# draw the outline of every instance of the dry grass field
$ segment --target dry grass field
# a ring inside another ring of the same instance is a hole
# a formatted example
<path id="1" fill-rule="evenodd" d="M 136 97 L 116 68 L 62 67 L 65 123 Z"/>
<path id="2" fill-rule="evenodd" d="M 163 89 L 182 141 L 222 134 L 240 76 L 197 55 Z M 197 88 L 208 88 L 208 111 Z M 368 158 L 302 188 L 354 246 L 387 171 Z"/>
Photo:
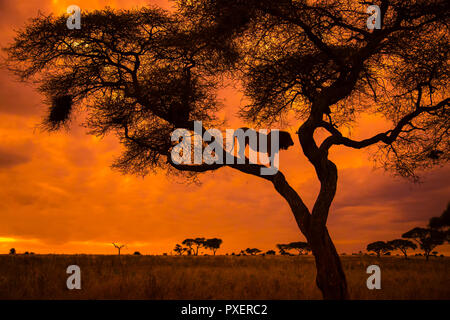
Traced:
<path id="1" fill-rule="evenodd" d="M 0 299 L 321 299 L 321 295 L 315 285 L 315 269 L 313 256 L 198 256 L 143 256 L 61 255 L 0 255 Z M 450 299 L 450 258 L 432 258 L 427 263 L 423 257 L 406 260 L 399 257 L 346 256 L 342 257 L 352 299 Z M 368 290 L 366 286 L 366 267 L 375 263 L 381 267 L 381 290 Z M 66 286 L 66 267 L 73 264 L 80 266 L 82 290 L 68 290 Z"/>

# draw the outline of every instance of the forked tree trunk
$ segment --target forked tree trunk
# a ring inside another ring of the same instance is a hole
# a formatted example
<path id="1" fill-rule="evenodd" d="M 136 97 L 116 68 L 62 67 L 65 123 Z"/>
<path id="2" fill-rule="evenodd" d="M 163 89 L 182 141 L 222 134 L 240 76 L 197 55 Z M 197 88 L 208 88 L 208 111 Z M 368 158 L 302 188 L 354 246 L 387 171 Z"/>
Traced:
<path id="1" fill-rule="evenodd" d="M 286 181 L 283 175 L 279 172 L 272 181 L 276 189 L 288 203 L 293 213 L 298 226 L 300 230 L 306 237 L 311 248 L 315 259 L 317 272 L 316 281 L 318 287 L 321 291 L 324 299 L 335 300 L 340 300 L 349 299 L 347 287 L 346 279 L 339 256 L 327 230 L 326 226 L 321 226 L 321 224 L 313 224 L 312 217 L 309 213 L 309 211 L 299 196 L 291 186 Z"/>

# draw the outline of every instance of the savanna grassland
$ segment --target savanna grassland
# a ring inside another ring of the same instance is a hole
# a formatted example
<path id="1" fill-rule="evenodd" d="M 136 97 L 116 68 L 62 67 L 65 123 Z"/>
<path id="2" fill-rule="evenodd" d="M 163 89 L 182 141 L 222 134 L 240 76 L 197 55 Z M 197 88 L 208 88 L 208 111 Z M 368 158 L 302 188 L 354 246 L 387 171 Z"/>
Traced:
<path id="1" fill-rule="evenodd" d="M 321 299 L 321 295 L 315 284 L 315 264 L 312 256 L 135 256 L 128 255 L 116 256 L 88 255 L 0 255 L 0 299 Z M 352 299 L 450 299 L 450 258 L 431 258 L 427 263 L 422 256 L 405 260 L 399 257 L 343 256 L 342 259 Z M 368 290 L 366 286 L 366 267 L 376 263 L 381 269 L 381 290 Z M 67 277 L 66 268 L 73 263 L 81 268 L 81 290 L 68 290 L 66 286 Z"/>

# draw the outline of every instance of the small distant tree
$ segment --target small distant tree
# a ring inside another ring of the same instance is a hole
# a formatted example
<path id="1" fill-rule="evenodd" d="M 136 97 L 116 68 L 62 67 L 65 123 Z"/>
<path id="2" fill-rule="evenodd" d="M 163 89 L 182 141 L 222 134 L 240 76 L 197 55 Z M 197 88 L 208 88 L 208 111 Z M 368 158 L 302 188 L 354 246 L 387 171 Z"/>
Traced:
<path id="1" fill-rule="evenodd" d="M 208 249 L 212 250 L 214 255 L 216 254 L 216 252 L 220 247 L 223 241 L 221 240 L 223 239 L 213 238 L 212 239 L 208 239 L 205 241 L 204 242 L 203 246 Z"/>
<path id="2" fill-rule="evenodd" d="M 120 257 L 121 249 L 125 247 L 127 246 L 125 244 L 119 245 L 121 244 L 112 243 L 114 247 L 118 250 L 118 254 Z"/>
<path id="3" fill-rule="evenodd" d="M 133 254 L 133 255 L 138 256 L 142 255 L 141 254 L 139 251 L 135 251 Z"/>
<path id="4" fill-rule="evenodd" d="M 297 250 L 299 256 L 300 255 L 307 254 L 312 250 L 307 242 L 293 242 L 288 244 L 288 248 L 290 249 Z"/>
<path id="5" fill-rule="evenodd" d="M 183 247 L 179 244 L 176 244 L 175 248 L 173 250 L 176 254 L 181 255 L 185 252 L 189 250 L 189 248 Z"/>
<path id="6" fill-rule="evenodd" d="M 15 255 L 16 253 L 16 249 L 15 248 L 11 248 L 9 252 L 10 255 Z"/>
<path id="7" fill-rule="evenodd" d="M 280 256 L 281 255 L 286 255 L 288 250 L 289 250 L 289 245 L 287 244 L 277 244 L 276 247 L 278 248 Z"/>
<path id="8" fill-rule="evenodd" d="M 385 254 L 391 250 L 392 250 L 392 247 L 387 243 L 383 241 L 377 241 L 367 245 L 367 251 L 371 251 L 376 253 L 378 258 L 379 256 L 380 258 L 381 253 Z"/>
<path id="9" fill-rule="evenodd" d="M 416 227 L 402 235 L 402 238 L 412 239 L 416 241 L 421 249 L 422 249 L 427 261 L 430 254 L 436 246 L 443 244 L 446 239 L 446 232 L 430 228 L 424 228 Z"/>
<path id="10" fill-rule="evenodd" d="M 266 255 L 276 255 L 276 252 L 273 250 L 268 250 L 266 253 Z"/>
<path id="11" fill-rule="evenodd" d="M 388 243 L 393 249 L 394 250 L 400 250 L 404 255 L 406 260 L 407 258 L 408 260 L 407 251 L 409 249 L 415 250 L 417 247 L 417 245 L 411 241 L 410 240 L 400 239 L 396 239 L 394 240 L 388 242 Z"/>
<path id="12" fill-rule="evenodd" d="M 193 241 L 193 245 L 195 246 L 195 250 L 194 255 L 197 256 L 198 254 L 199 249 L 205 246 L 205 238 L 195 238 Z"/>
<path id="13" fill-rule="evenodd" d="M 191 255 L 193 251 L 194 252 L 193 248 L 192 248 L 195 242 L 195 240 L 190 238 L 183 240 L 182 244 L 186 246 L 187 247 L 187 251 L 186 249 L 188 255 Z"/>
<path id="14" fill-rule="evenodd" d="M 308 243 L 306 242 L 292 242 L 288 244 L 278 244 L 276 245 L 281 255 L 289 255 L 288 251 L 292 250 L 296 250 L 298 253 L 298 255 L 307 254 L 311 249 Z"/>
<path id="15" fill-rule="evenodd" d="M 248 248 L 244 251 L 248 254 L 251 255 L 256 255 L 261 252 L 261 250 L 256 248 Z"/>

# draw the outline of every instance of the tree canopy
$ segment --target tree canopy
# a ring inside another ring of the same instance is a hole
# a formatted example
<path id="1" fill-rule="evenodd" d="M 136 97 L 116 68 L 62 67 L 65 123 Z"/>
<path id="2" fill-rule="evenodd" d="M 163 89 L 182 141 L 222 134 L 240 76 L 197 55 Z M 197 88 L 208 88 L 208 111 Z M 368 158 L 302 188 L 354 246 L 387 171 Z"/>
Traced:
<path id="1" fill-rule="evenodd" d="M 292 242 L 288 244 L 278 244 L 276 245 L 280 252 L 280 254 L 282 254 L 286 252 L 286 251 L 295 250 L 297 251 L 299 255 L 306 254 L 310 251 L 312 250 L 307 242 Z"/>
<path id="2" fill-rule="evenodd" d="M 371 251 L 376 253 L 379 258 L 381 254 L 381 253 L 385 254 L 392 250 L 394 250 L 393 249 L 392 245 L 386 242 L 382 241 L 377 241 L 367 245 L 367 251 Z"/>
<path id="3" fill-rule="evenodd" d="M 206 239 L 204 243 L 204 247 L 213 251 L 214 256 L 216 252 L 220 247 L 223 241 L 221 240 L 223 239 L 216 238 L 212 238 L 210 239 Z"/>
<path id="4" fill-rule="evenodd" d="M 397 239 L 389 241 L 388 240 L 387 244 L 392 247 L 393 250 L 400 250 L 404 255 L 407 260 L 407 250 L 410 249 L 415 250 L 417 247 L 417 245 L 411 241 L 403 239 Z"/>
<path id="5" fill-rule="evenodd" d="M 407 232 L 402 235 L 402 238 L 413 239 L 418 243 L 420 247 L 424 252 L 426 259 L 428 260 L 430 254 L 433 250 L 436 247 L 443 244 L 446 239 L 446 233 L 442 231 L 429 228 L 424 228 L 416 227 Z"/>

